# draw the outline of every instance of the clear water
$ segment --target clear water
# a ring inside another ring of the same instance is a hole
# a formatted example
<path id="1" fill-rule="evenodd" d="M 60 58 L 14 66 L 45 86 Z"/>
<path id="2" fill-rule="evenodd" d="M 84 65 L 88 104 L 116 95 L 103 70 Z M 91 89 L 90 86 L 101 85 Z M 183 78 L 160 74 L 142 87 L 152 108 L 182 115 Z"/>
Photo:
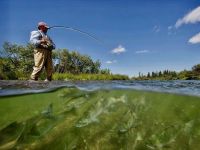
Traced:
<path id="1" fill-rule="evenodd" d="M 78 81 L 74 82 L 64 81 L 53 81 L 49 83 L 40 82 L 32 83 L 25 81 L 9 81 L 0 82 L 0 96 L 11 95 L 15 95 L 31 93 L 35 93 L 46 92 L 54 90 L 61 87 L 76 87 L 82 90 L 91 91 L 97 90 L 100 89 L 132 89 L 150 91 L 165 92 L 170 93 L 174 93 L 187 95 L 200 96 L 200 81 L 194 80 L 187 81 L 183 80 L 172 80 L 170 81 Z"/>
<path id="2" fill-rule="evenodd" d="M 49 83 L 41 82 L 32 83 L 25 81 L 0 81 L 1 88 L 0 93 L 0 127 L 0 149 L 18 149 L 55 150 L 66 149 L 73 150 L 78 149 L 82 150 L 105 149 L 113 150 L 120 149 L 150 150 L 155 149 L 168 149 L 172 150 L 183 149 L 200 149 L 200 95 L 199 81 L 86 81 L 72 82 L 54 81 Z M 149 91 L 159 91 L 157 92 L 147 92 Z M 37 93 L 35 94 L 25 94 L 27 93 Z"/>

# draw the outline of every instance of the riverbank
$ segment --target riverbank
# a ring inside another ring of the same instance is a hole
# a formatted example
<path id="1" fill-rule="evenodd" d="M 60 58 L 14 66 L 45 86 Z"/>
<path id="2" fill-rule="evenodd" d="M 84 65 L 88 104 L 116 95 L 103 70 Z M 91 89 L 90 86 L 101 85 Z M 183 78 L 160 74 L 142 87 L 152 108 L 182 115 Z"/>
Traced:
<path id="1" fill-rule="evenodd" d="M 61 73 L 57 73 L 53 74 L 53 79 L 56 80 L 130 80 L 130 79 L 127 75 L 113 74 L 77 74 Z"/>

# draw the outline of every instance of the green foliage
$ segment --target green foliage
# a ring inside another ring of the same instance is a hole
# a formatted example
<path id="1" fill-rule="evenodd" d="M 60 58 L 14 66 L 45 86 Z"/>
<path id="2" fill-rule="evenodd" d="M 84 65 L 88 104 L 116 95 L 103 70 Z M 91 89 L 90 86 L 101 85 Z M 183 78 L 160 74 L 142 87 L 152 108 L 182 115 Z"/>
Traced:
<path id="1" fill-rule="evenodd" d="M 100 72 L 100 67 L 101 65 L 98 59 L 96 62 L 92 60 L 90 56 L 86 55 L 82 55 L 79 53 L 75 51 L 70 51 L 66 49 L 62 49 L 64 50 L 58 49 L 60 50 L 55 50 L 54 53 L 55 59 L 59 60 L 60 62 L 61 63 L 57 64 L 56 65 L 55 71 L 59 73 L 67 73 L 78 74 L 82 73 L 87 74 L 85 73 L 91 74 L 95 74 Z"/>
<path id="2" fill-rule="evenodd" d="M 0 79 L 17 79 L 17 76 L 14 70 L 14 68 L 13 64 L 11 64 L 9 59 L 5 58 L 1 58 L 0 61 Z"/>
<path id="3" fill-rule="evenodd" d="M 101 74 L 111 74 L 110 70 L 108 69 L 102 69 L 101 72 Z"/>
<path id="4" fill-rule="evenodd" d="M 55 73 L 53 77 L 56 80 L 127 80 L 130 78 L 125 75 L 113 75 L 109 69 L 101 69 L 101 64 L 99 60 L 93 61 L 89 55 L 83 55 L 76 51 L 70 51 L 67 49 L 58 49 L 53 51 L 53 59 L 58 61 L 54 66 L 54 71 Z M 34 49 L 33 45 L 28 44 L 24 46 L 8 43 L 10 42 L 5 42 L 0 52 L 0 79 L 8 80 L 17 79 L 25 80 L 29 78 L 30 74 L 31 74 L 34 63 L 33 54 L 33 49 Z M 183 80 L 200 80 L 200 64 L 192 66 L 192 70 L 186 70 L 179 72 L 171 71 L 167 70 L 155 72 L 149 72 L 146 76 L 139 72 L 139 77 L 134 77 L 131 79 L 138 80 L 178 80 L 176 79 Z M 45 77 L 45 72 L 40 76 L 43 80 Z"/>
<path id="5" fill-rule="evenodd" d="M 192 71 L 198 74 L 200 74 L 200 64 L 198 64 L 192 67 Z"/>
<path id="6" fill-rule="evenodd" d="M 53 74 L 53 79 L 56 80 L 129 80 L 129 77 L 125 75 L 111 74 L 78 74 L 62 73 L 57 73 Z"/>
<path id="7" fill-rule="evenodd" d="M 152 72 L 151 74 L 149 71 L 147 75 L 142 75 L 144 74 L 139 73 L 139 77 L 134 77 L 131 79 L 138 80 L 200 80 L 200 64 L 198 64 L 194 66 L 193 65 L 192 70 L 186 70 L 179 72 L 166 70 L 157 72 Z"/>
<path id="8" fill-rule="evenodd" d="M 112 75 L 109 69 L 102 69 L 101 71 L 101 64 L 99 60 L 95 61 L 93 61 L 91 57 L 87 55 L 83 55 L 76 51 L 70 51 L 67 49 L 56 49 L 58 50 L 54 50 L 52 56 L 56 63 L 54 66 L 54 70 L 55 74 L 54 73 L 53 78 L 56 80 L 125 80 L 130 79 L 126 76 L 122 75 Z M 3 46 L 3 49 L 1 49 L 0 58 L 0 79 L 8 80 L 9 79 L 19 79 L 23 80 L 28 79 L 32 71 L 33 65 L 34 65 L 33 52 L 34 48 L 33 45 L 27 44 L 29 45 L 24 46 L 13 44 L 6 42 L 5 42 Z M 42 74 L 40 77 L 41 79 L 45 79 L 45 75 L 44 70 Z"/>
<path id="9" fill-rule="evenodd" d="M 1 51 L 0 61 L 1 65 L 0 72 L 1 79 L 21 79 L 27 78 L 31 71 L 32 71 L 33 63 L 33 46 L 28 44 L 27 46 L 22 46 L 15 44 L 11 44 L 7 42 L 5 42 Z"/>

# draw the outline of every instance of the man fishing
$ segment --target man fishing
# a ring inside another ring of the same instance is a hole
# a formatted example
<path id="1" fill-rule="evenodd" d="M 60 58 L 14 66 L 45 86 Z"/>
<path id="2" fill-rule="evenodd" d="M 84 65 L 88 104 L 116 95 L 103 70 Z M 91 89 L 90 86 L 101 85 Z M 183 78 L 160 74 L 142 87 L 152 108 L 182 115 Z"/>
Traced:
<path id="1" fill-rule="evenodd" d="M 52 55 L 52 50 L 55 49 L 55 44 L 47 34 L 48 29 L 49 29 L 48 25 L 44 22 L 39 22 L 38 25 L 38 30 L 36 31 L 32 31 L 31 34 L 30 39 L 30 43 L 34 45 L 35 46 L 34 53 L 34 64 L 33 71 L 31 75 L 30 80 L 32 80 L 37 81 L 39 76 L 41 73 L 44 67 L 45 67 L 46 73 L 46 77 L 45 81 L 51 81 L 52 79 L 53 68 Z"/>

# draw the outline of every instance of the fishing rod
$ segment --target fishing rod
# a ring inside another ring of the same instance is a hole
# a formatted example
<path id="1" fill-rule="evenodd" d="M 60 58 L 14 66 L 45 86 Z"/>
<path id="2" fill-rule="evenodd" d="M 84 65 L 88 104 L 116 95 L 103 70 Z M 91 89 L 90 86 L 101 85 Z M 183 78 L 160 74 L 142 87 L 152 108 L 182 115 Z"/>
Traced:
<path id="1" fill-rule="evenodd" d="M 87 36 L 98 42 L 102 44 L 103 42 L 94 36 L 88 33 L 75 28 L 70 27 L 66 26 L 55 25 L 50 27 L 47 29 L 59 28 L 63 28 L 69 30 L 75 31 Z"/>

